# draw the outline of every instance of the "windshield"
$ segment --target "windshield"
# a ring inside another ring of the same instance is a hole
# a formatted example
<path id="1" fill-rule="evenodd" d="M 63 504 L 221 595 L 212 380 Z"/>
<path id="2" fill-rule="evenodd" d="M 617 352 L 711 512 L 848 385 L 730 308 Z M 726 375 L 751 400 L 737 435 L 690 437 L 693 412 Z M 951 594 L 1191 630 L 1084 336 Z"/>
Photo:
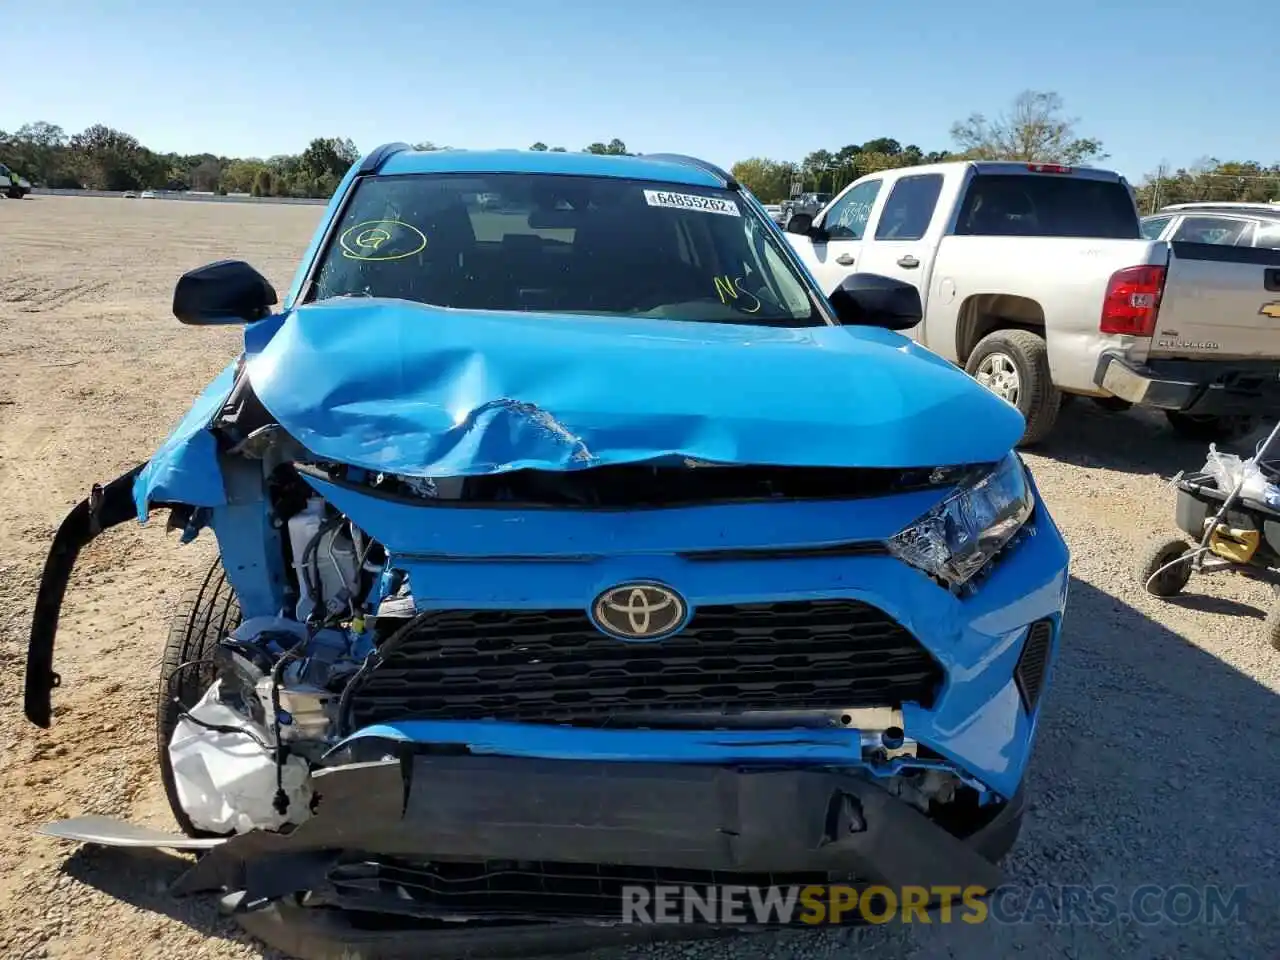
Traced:
<path id="1" fill-rule="evenodd" d="M 370 178 L 358 185 L 322 257 L 308 300 L 353 296 L 387 297 L 461 309 L 615 315 L 776 326 L 808 326 L 826 323 L 764 221 L 732 191 L 620 179 L 539 174 L 419 174 Z"/>

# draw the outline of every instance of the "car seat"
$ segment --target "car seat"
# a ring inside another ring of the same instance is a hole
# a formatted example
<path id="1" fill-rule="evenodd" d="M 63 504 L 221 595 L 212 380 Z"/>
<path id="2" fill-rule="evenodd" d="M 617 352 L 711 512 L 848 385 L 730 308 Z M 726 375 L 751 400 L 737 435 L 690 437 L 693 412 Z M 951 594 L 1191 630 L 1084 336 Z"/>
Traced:
<path id="1" fill-rule="evenodd" d="M 576 309 L 622 312 L 649 309 L 662 303 L 694 298 L 701 293 L 714 294 L 714 280 L 709 275 L 701 285 L 696 272 L 680 255 L 673 218 L 679 213 L 649 207 L 637 190 L 635 201 L 613 204 L 603 209 L 587 210 L 575 233 L 572 273 L 576 300 L 584 301 Z"/>

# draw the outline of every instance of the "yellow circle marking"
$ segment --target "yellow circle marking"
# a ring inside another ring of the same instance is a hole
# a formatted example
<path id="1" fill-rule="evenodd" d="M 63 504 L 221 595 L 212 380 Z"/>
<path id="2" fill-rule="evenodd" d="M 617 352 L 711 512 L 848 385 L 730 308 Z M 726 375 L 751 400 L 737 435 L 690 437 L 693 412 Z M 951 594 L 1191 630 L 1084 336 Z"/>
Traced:
<path id="1" fill-rule="evenodd" d="M 422 232 L 410 224 L 395 220 L 372 220 L 355 224 L 340 235 L 339 244 L 345 257 L 365 261 L 386 261 L 406 258 L 419 253 L 427 247 L 427 238 Z M 417 245 L 406 251 L 382 255 L 378 255 L 379 248 L 393 239 L 399 230 L 407 231 L 416 237 Z"/>

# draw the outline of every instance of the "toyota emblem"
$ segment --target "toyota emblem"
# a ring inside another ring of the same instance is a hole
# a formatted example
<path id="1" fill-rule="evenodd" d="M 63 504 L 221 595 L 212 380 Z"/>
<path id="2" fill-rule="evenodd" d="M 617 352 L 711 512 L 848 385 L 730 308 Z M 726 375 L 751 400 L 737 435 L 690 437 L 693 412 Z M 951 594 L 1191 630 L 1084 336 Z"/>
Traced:
<path id="1" fill-rule="evenodd" d="M 625 641 L 640 642 L 659 640 L 680 630 L 686 621 L 687 605 L 679 595 L 668 587 L 654 583 L 627 583 L 610 588 L 599 595 L 593 603 L 593 617 L 597 626 L 603 633 Z"/>

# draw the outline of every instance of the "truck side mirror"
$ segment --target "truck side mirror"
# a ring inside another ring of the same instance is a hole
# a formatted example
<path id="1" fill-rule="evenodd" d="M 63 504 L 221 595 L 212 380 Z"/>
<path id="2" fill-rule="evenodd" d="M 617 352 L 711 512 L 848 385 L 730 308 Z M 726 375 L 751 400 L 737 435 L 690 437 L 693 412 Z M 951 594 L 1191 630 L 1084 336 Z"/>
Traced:
<path id="1" fill-rule="evenodd" d="M 814 218 L 812 214 L 806 213 L 796 213 L 791 216 L 786 225 L 786 232 L 793 234 L 804 235 L 809 235 L 812 229 L 813 222 Z"/>

